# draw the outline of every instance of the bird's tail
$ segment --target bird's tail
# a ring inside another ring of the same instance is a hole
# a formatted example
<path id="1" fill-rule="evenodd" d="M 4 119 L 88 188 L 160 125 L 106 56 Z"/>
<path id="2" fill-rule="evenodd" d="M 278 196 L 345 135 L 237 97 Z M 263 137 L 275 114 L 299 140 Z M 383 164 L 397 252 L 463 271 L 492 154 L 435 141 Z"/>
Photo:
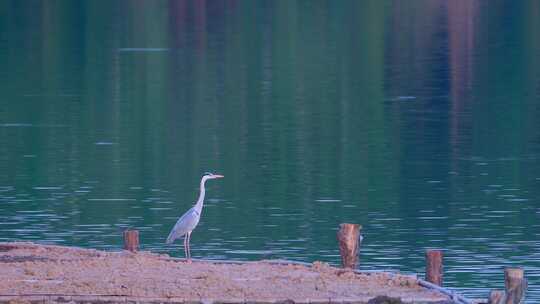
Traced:
<path id="1" fill-rule="evenodd" d="M 175 239 L 174 233 L 171 232 L 167 238 L 166 240 L 166 244 L 172 244 L 176 238 Z"/>

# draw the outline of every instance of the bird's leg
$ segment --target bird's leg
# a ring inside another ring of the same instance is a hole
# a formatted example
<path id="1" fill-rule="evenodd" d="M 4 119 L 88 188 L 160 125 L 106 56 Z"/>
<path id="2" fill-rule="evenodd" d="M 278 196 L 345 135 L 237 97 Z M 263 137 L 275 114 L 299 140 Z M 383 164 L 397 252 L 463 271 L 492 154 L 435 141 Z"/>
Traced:
<path id="1" fill-rule="evenodd" d="M 191 232 L 188 232 L 186 236 L 187 236 L 187 255 L 188 263 L 191 263 L 190 245 L 190 238 Z"/>
<path id="2" fill-rule="evenodd" d="M 184 246 L 185 254 L 185 258 L 188 259 L 188 253 L 187 240 L 188 236 L 187 233 L 184 237 Z"/>

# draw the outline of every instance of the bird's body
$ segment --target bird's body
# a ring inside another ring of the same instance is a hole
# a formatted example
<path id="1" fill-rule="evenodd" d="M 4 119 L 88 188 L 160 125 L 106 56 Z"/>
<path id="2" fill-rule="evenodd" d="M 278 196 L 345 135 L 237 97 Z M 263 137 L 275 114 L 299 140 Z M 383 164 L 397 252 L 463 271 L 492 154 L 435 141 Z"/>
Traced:
<path id="1" fill-rule="evenodd" d="M 205 194 L 205 182 L 209 179 L 221 178 L 224 176 L 210 173 L 206 173 L 202 178 L 200 184 L 200 194 L 196 204 L 180 217 L 166 239 L 166 243 L 170 244 L 180 237 L 184 236 L 184 243 L 186 258 L 190 261 L 190 249 L 189 245 L 191 232 L 195 229 L 199 222 L 203 206 Z"/>
<path id="2" fill-rule="evenodd" d="M 188 210 L 185 214 L 180 217 L 171 231 L 166 241 L 167 244 L 171 244 L 177 239 L 192 231 L 197 225 L 200 219 L 200 213 L 193 207 Z"/>

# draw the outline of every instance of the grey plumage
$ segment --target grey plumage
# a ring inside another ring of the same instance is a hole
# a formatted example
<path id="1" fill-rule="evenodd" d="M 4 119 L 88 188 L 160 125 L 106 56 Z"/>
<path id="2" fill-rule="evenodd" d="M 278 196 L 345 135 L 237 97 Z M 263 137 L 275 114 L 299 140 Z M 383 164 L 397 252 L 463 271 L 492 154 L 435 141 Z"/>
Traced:
<path id="1" fill-rule="evenodd" d="M 190 208 L 185 214 L 180 217 L 171 231 L 166 241 L 167 244 L 171 244 L 177 239 L 192 231 L 197 225 L 200 219 L 200 213 L 195 210 L 195 207 Z"/>
<path id="2" fill-rule="evenodd" d="M 184 246 L 186 258 L 190 261 L 190 238 L 191 232 L 195 229 L 199 222 L 203 206 L 205 194 L 205 182 L 209 179 L 221 178 L 224 176 L 211 173 L 205 173 L 202 178 L 200 184 L 200 194 L 196 204 L 180 217 L 166 239 L 166 244 L 171 244 L 177 239 L 184 236 Z"/>

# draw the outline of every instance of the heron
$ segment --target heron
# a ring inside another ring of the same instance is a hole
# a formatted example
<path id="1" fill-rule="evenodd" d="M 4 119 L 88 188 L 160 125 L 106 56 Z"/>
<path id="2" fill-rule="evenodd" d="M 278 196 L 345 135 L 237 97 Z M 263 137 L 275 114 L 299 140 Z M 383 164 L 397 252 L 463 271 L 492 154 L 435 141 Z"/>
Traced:
<path id="1" fill-rule="evenodd" d="M 180 217 L 169 234 L 166 240 L 166 244 L 171 244 L 177 239 L 184 236 L 184 244 L 185 254 L 187 261 L 191 262 L 190 247 L 190 237 L 193 230 L 195 229 L 199 222 L 203 206 L 205 195 L 205 185 L 206 181 L 210 179 L 215 179 L 222 178 L 225 176 L 206 172 L 202 177 L 200 184 L 200 192 L 199 197 L 195 205 Z"/>

